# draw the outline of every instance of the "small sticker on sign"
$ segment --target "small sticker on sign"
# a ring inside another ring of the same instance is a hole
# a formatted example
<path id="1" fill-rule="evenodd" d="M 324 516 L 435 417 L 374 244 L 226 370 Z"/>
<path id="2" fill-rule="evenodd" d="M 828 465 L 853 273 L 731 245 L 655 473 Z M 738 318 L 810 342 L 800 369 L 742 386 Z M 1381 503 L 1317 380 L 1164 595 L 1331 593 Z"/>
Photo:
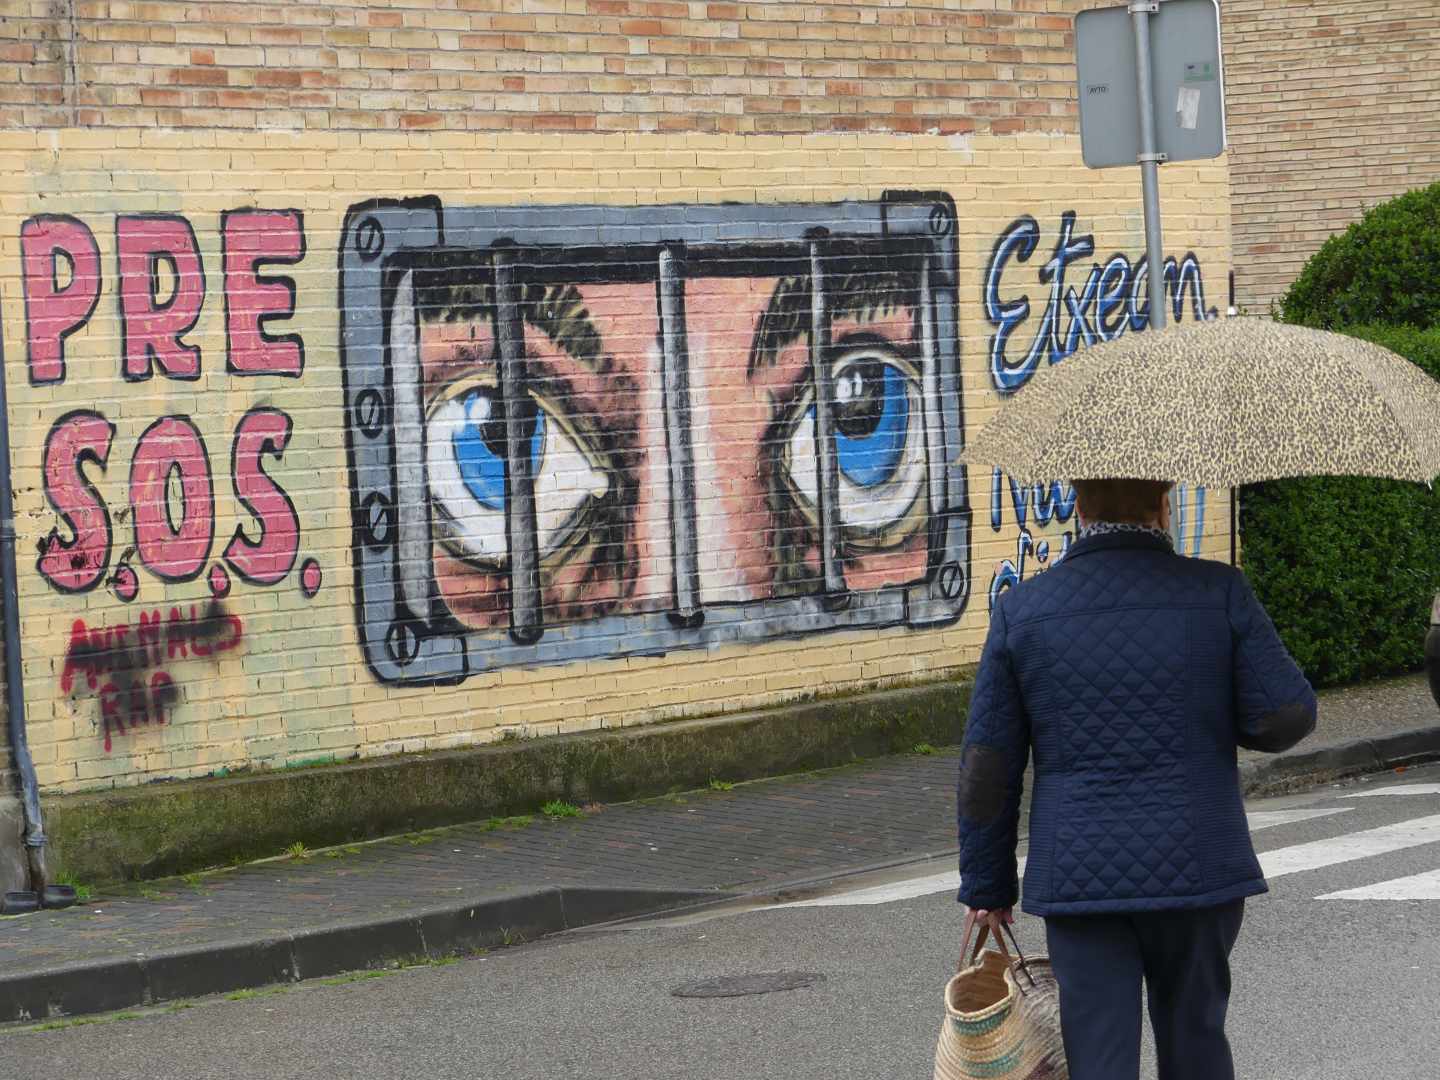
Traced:
<path id="1" fill-rule="evenodd" d="M 1196 130 L 1198 123 L 1198 114 L 1201 101 L 1201 95 L 1198 89 L 1181 86 L 1179 90 L 1177 106 L 1177 118 L 1180 127 L 1185 130 Z"/>

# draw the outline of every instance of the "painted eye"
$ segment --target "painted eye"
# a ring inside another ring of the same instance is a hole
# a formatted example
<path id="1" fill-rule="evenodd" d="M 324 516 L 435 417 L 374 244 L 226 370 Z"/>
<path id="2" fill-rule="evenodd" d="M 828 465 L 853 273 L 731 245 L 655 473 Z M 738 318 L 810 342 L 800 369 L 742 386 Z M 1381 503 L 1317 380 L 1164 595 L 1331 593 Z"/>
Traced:
<path id="1" fill-rule="evenodd" d="M 859 488 L 872 489 L 891 481 L 902 463 L 909 426 L 910 405 L 905 385 L 905 375 L 893 364 L 867 357 L 853 362 L 835 375 L 835 417 L 837 458 L 842 475 Z M 813 405 L 808 415 L 813 419 Z"/>
<path id="2" fill-rule="evenodd" d="M 506 426 L 499 410 L 498 389 L 491 383 L 469 381 L 452 389 L 432 406 L 427 422 L 426 469 L 437 514 L 438 537 L 459 556 L 489 566 L 502 566 L 509 556 L 506 529 Z M 583 450 L 583 438 L 565 425 L 558 406 L 532 393 L 537 406 L 529 441 L 536 504 L 538 544 L 542 559 L 560 555 L 581 532 L 593 503 L 610 490 L 605 469 Z"/>
<path id="3" fill-rule="evenodd" d="M 493 394 L 485 390 L 475 389 L 468 392 L 459 404 L 464 414 L 463 423 L 451 427 L 449 439 L 460 475 L 473 498 L 488 510 L 503 511 L 505 503 L 505 470 L 506 436 L 504 421 L 497 416 Z M 545 443 L 544 413 L 537 410 L 531 442 L 532 476 L 540 475 Z"/>
<path id="4" fill-rule="evenodd" d="M 918 372 L 907 360 L 886 345 L 870 344 L 845 350 L 833 364 L 835 440 L 841 522 L 849 540 L 873 546 L 890 546 L 909 537 L 927 475 Z M 813 516 L 817 501 L 818 479 L 813 395 L 803 401 L 787 447 L 785 467 L 802 508 Z"/>

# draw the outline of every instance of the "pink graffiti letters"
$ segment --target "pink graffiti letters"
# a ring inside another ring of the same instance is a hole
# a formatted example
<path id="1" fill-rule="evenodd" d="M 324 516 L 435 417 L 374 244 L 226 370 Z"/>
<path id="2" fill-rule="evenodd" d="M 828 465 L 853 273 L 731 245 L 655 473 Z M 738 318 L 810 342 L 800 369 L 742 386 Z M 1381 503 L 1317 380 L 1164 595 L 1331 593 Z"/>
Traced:
<path id="1" fill-rule="evenodd" d="M 78 411 L 65 414 L 54 424 L 46 440 L 43 469 L 44 486 L 48 500 L 72 535 L 70 540 L 63 539 L 56 528 L 41 542 L 37 571 L 55 588 L 64 592 L 83 592 L 95 587 L 102 580 L 109 565 L 112 539 L 110 517 L 105 503 L 83 471 L 83 465 L 92 464 L 106 468 L 116 428 L 96 412 Z"/>
<path id="2" fill-rule="evenodd" d="M 205 296 L 205 274 L 194 231 L 187 219 L 172 215 L 118 216 L 116 226 L 123 369 L 125 379 L 137 382 L 151 378 L 153 360 L 170 379 L 194 380 L 200 377 L 201 352 L 199 346 L 185 344 L 181 338 L 197 324 Z M 167 284 L 171 292 L 165 300 L 159 299 Z"/>
<path id="3" fill-rule="evenodd" d="M 304 351 L 301 335 L 272 336 L 265 330 L 268 320 L 290 317 L 295 311 L 296 285 L 291 276 L 260 276 L 259 267 L 265 263 L 297 264 L 305 255 L 303 216 L 299 210 L 271 211 L 249 209 L 228 211 L 222 215 L 222 234 L 228 370 L 236 375 L 269 374 L 299 377 L 303 371 Z"/>
<path id="4" fill-rule="evenodd" d="M 65 375 L 64 340 L 88 322 L 99 300 L 101 286 L 100 253 L 91 230 L 73 217 L 58 215 L 40 215 L 27 220 L 21 228 L 22 274 L 27 330 L 27 349 L 30 381 L 36 385 L 63 381 Z M 59 273 L 62 262 L 68 267 L 69 281 L 61 286 Z"/>
<path id="5" fill-rule="evenodd" d="M 178 606 L 141 613 L 137 623 L 108 627 L 89 627 L 82 618 L 72 624 L 70 641 L 60 682 L 61 693 L 68 696 L 89 693 L 97 699 L 106 752 L 113 750 L 113 734 L 123 735 L 141 725 L 167 723 L 167 712 L 181 696 L 173 667 L 177 661 L 218 658 L 240 646 L 244 637 L 243 621 L 213 601 L 202 612 L 192 603 L 185 612 Z"/>
<path id="6" fill-rule="evenodd" d="M 137 550 L 142 563 L 156 575 L 168 581 L 188 581 L 199 575 L 208 559 L 214 535 L 213 487 L 208 454 L 202 437 L 189 418 L 168 415 L 156 421 L 141 435 L 132 460 L 130 479 L 130 503 L 133 515 Z M 169 492 L 172 476 L 178 476 L 182 506 L 179 523 L 173 522 Z"/>
<path id="7" fill-rule="evenodd" d="M 116 215 L 115 292 L 120 342 L 118 375 L 128 383 L 143 382 L 155 376 L 192 382 L 202 375 L 202 349 L 186 339 L 199 323 L 208 293 L 201 247 L 190 220 L 175 214 Z M 227 373 L 233 376 L 302 376 L 305 348 L 300 334 L 271 334 L 267 325 L 293 316 L 298 307 L 295 279 L 261 272 L 269 264 L 296 265 L 307 252 L 301 211 L 238 208 L 219 215 Z M 193 580 L 204 573 L 215 543 L 214 468 L 198 426 L 188 416 L 168 415 L 154 420 L 137 441 L 130 462 L 128 500 L 138 564 L 169 583 Z M 97 411 L 68 412 L 55 421 L 47 438 L 43 471 L 45 494 L 62 522 L 41 542 L 37 570 L 54 589 L 75 593 L 89 591 L 107 579 L 114 539 L 110 510 L 85 471 L 88 465 L 109 472 L 116 427 Z M 37 215 L 22 223 L 21 242 L 29 378 L 33 384 L 60 383 L 66 379 L 65 341 L 93 320 L 105 283 L 95 232 L 84 222 L 66 215 Z M 270 586 L 287 578 L 299 558 L 300 518 L 290 497 L 263 462 L 281 460 L 294 432 L 290 416 L 276 407 L 257 407 L 244 414 L 234 430 L 230 475 L 237 500 L 253 521 L 238 524 L 223 550 L 223 566 L 249 584 Z M 139 582 L 131 568 L 123 580 L 115 578 L 117 597 L 130 602 L 139 592 Z M 223 569 L 217 562 L 209 579 L 213 591 Z"/>
<path id="8" fill-rule="evenodd" d="M 293 567 L 299 548 L 299 520 L 288 495 L 264 470 L 260 461 L 263 454 L 280 459 L 290 439 L 291 421 L 287 415 L 275 409 L 257 408 L 247 413 L 236 428 L 232 462 L 232 478 L 237 499 L 260 523 L 261 532 L 259 541 L 250 540 L 240 525 L 225 550 L 225 561 L 247 582 L 271 586 L 283 580 Z"/>

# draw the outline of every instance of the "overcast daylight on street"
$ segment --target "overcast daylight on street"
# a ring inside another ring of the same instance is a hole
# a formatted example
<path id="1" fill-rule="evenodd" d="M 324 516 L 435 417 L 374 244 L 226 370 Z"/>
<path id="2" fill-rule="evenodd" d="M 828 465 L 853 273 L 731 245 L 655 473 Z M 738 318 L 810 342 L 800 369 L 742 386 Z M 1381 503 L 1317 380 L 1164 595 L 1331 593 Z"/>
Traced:
<path id="1" fill-rule="evenodd" d="M 819 0 L 813 3 L 688 0 L 0 0 L 0 1080 L 280 1080 L 304 1077 L 585 1080 L 1427 1080 L 1440 1056 L 1440 358 L 1440 6 L 1396 0 Z"/>

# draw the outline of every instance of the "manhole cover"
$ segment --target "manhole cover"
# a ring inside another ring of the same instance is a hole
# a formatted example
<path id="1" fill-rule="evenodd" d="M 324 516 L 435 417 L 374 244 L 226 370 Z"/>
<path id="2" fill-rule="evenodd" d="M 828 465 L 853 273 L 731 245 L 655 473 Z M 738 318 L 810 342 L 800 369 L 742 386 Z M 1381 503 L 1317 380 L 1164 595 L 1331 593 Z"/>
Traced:
<path id="1" fill-rule="evenodd" d="M 684 984 L 670 991 L 674 997 L 706 998 L 748 996 L 803 988 L 825 981 L 825 976 L 819 973 L 796 971 L 777 971 L 716 977 Z"/>

